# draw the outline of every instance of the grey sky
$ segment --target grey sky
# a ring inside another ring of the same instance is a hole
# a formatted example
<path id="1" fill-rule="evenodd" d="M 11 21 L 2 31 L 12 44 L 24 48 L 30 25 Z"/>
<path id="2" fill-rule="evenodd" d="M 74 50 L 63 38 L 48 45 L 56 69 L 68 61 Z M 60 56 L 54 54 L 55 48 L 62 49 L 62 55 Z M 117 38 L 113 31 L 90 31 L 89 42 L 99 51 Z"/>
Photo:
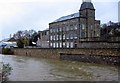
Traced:
<path id="1" fill-rule="evenodd" d="M 82 0 L 0 0 L 0 40 L 4 38 L 10 37 L 9 36 L 9 35 L 18 31 L 19 30 L 26 30 L 33 29 L 37 31 L 39 30 L 43 30 L 47 28 L 49 28 L 49 23 L 59 18 L 59 17 L 68 15 L 74 13 L 78 12 L 82 3 Z M 96 10 L 96 19 L 101 20 L 101 23 L 106 23 L 111 20 L 111 21 L 116 22 L 118 21 L 118 1 L 120 0 L 107 0 L 103 1 L 99 0 L 92 0 L 93 3 Z"/>

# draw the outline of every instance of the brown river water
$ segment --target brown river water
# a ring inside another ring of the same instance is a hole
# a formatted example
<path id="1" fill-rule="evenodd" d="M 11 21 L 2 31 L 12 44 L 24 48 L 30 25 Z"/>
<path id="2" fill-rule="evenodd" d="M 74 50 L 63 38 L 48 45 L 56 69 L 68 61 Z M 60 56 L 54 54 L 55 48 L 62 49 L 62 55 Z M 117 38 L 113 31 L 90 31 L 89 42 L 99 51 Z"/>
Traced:
<path id="1" fill-rule="evenodd" d="M 11 81 L 118 81 L 118 76 L 119 78 L 118 71 L 118 67 L 107 65 L 96 64 L 90 63 L 86 63 L 71 61 L 54 60 L 52 59 L 45 59 L 33 57 L 20 56 L 10 55 L 0 55 L 0 61 L 3 61 L 5 63 L 10 63 L 13 69 L 10 76 L 8 80 Z"/>

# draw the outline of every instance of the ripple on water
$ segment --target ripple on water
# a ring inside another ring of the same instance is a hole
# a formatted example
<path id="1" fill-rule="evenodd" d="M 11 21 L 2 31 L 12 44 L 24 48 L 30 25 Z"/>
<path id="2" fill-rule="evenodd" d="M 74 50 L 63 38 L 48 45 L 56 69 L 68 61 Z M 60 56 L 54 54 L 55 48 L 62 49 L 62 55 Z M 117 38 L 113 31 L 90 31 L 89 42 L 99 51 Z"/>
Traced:
<path id="1" fill-rule="evenodd" d="M 105 81 L 105 80 L 109 81 L 114 80 L 118 81 L 118 70 L 117 68 L 113 66 L 103 65 L 89 63 L 85 63 L 72 61 L 64 61 L 58 60 L 44 59 L 32 57 L 19 56 L 15 56 L 11 55 L 12 56 L 4 56 L 2 60 L 7 63 L 10 63 L 13 68 L 12 74 L 9 76 L 9 80 L 14 81 L 58 81 L 76 81 L 76 80 L 83 81 Z"/>

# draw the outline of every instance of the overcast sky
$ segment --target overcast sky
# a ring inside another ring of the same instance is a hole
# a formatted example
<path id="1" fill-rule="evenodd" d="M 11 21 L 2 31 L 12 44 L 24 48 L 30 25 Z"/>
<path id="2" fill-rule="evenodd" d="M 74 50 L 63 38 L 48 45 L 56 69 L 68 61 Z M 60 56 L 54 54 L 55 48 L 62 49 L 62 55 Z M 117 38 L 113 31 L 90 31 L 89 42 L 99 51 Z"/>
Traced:
<path id="1" fill-rule="evenodd" d="M 82 0 L 0 0 L 0 40 L 6 38 L 7 38 L 12 34 L 18 31 L 19 30 L 28 30 L 33 29 L 37 31 L 47 29 L 45 28 L 49 28 L 49 23 L 59 18 L 59 17 L 68 15 L 74 13 L 78 12 L 82 3 Z M 96 19 L 101 20 L 101 23 L 106 23 L 111 20 L 111 21 L 116 22 L 118 21 L 118 1 L 120 0 L 92 0 L 93 3 L 96 10 Z"/>

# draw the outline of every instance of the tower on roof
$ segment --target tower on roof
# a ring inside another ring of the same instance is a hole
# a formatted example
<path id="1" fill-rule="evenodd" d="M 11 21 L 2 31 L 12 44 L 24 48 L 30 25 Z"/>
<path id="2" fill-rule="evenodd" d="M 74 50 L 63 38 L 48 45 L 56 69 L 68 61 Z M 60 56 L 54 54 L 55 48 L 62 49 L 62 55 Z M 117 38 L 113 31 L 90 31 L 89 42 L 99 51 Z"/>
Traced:
<path id="1" fill-rule="evenodd" d="M 95 9 L 92 2 L 90 1 L 92 0 L 83 0 L 82 4 L 80 8 L 80 10 L 89 9 L 95 10 Z"/>
<path id="2" fill-rule="evenodd" d="M 91 0 L 81 0 L 84 2 L 91 2 Z"/>

